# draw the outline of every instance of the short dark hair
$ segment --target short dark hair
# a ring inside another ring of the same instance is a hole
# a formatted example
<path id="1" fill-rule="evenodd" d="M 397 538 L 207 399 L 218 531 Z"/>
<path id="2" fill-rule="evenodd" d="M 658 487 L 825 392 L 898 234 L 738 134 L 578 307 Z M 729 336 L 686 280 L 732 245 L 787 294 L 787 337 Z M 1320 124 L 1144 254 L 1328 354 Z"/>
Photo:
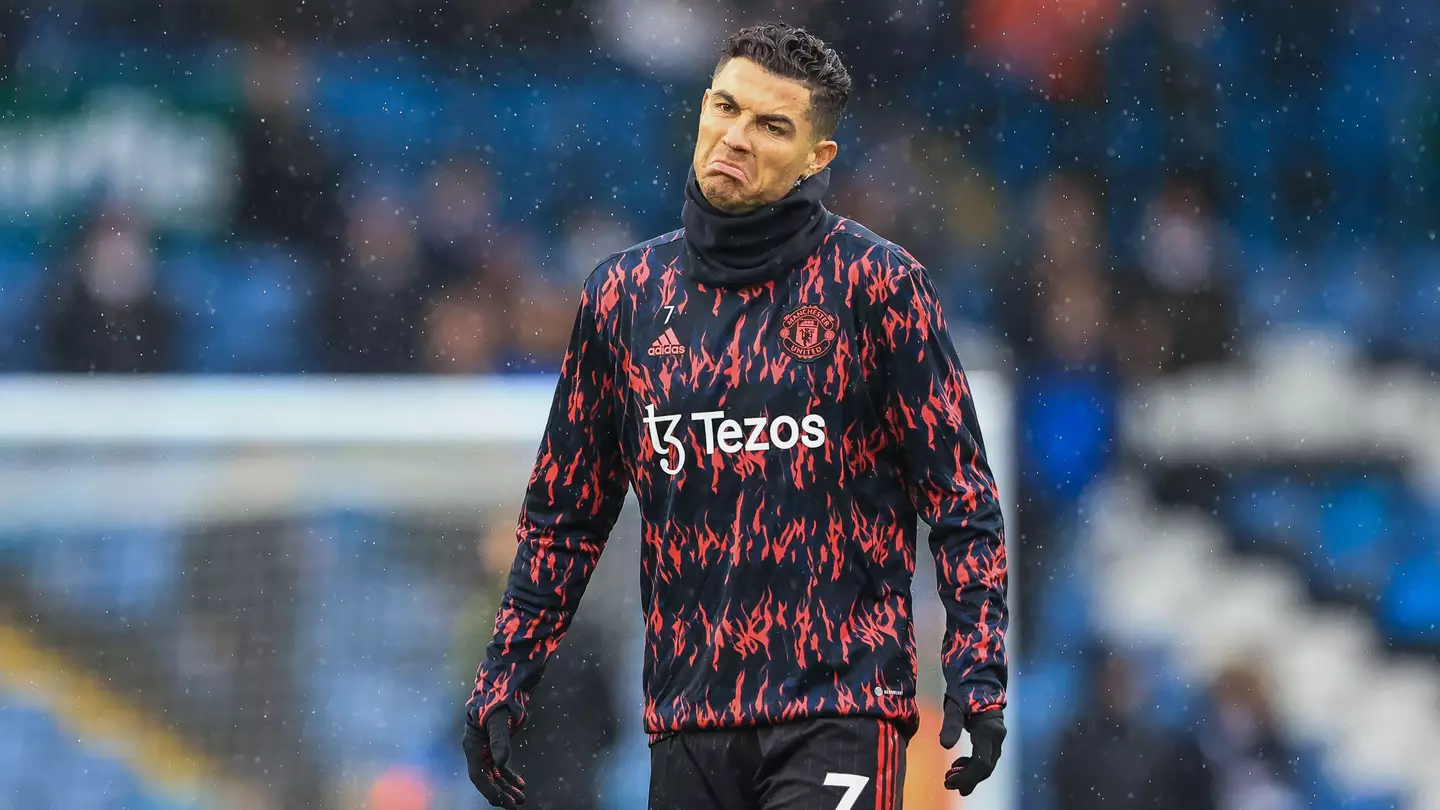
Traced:
<path id="1" fill-rule="evenodd" d="M 809 115 L 818 139 L 828 138 L 834 133 L 848 101 L 852 85 L 851 79 L 838 54 L 821 40 L 803 29 L 779 23 L 767 23 L 744 28 L 730 35 L 725 41 L 715 73 L 733 58 L 748 59 L 773 75 L 802 82 L 811 92 L 811 107 Z"/>

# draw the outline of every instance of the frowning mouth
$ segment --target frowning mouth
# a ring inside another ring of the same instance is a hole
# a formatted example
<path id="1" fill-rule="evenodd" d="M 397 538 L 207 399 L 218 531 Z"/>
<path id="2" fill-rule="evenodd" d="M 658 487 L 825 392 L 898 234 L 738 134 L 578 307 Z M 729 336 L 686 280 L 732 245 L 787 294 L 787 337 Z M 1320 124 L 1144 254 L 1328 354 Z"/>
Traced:
<path id="1" fill-rule="evenodd" d="M 735 164 L 720 160 L 712 160 L 709 165 L 709 168 L 743 182 L 748 179 L 745 170 L 741 167 Z"/>

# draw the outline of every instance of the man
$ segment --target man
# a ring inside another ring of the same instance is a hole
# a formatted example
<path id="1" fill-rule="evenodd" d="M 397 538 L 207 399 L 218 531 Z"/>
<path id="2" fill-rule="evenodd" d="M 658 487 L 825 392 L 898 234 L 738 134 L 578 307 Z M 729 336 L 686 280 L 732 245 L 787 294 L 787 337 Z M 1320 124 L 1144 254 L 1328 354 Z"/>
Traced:
<path id="1" fill-rule="evenodd" d="M 927 273 L 905 250 L 821 205 L 837 146 L 831 137 L 848 98 L 851 81 L 834 51 L 801 29 L 766 24 L 731 35 L 704 99 L 683 212 L 684 228 L 606 258 L 586 282 L 549 419 L 519 520 L 519 545 L 486 659 L 479 667 L 464 742 L 471 779 L 494 806 L 512 808 L 524 800 L 524 781 L 504 765 L 530 695 L 569 624 L 631 486 L 643 516 L 641 591 L 646 630 L 644 720 L 651 742 L 651 810 L 844 810 L 900 807 L 907 741 L 918 729 L 910 585 L 915 564 L 917 515 L 927 521 L 948 620 L 942 654 L 947 683 L 941 742 L 948 748 L 968 729 L 975 754 L 955 760 L 943 783 L 967 795 L 992 771 L 1004 737 L 1006 569 L 1000 508 L 969 391 Z"/>

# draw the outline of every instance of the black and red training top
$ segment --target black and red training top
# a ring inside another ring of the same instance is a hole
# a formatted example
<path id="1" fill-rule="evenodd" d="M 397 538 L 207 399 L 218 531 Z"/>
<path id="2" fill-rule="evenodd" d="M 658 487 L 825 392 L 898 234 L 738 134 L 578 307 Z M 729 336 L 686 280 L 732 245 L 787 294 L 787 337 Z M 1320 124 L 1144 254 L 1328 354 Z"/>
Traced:
<path id="1" fill-rule="evenodd" d="M 818 716 L 873 716 L 891 719 L 908 737 L 918 729 L 911 585 L 916 560 L 917 518 L 927 522 L 947 624 L 941 656 L 949 694 L 973 713 L 1005 706 L 1006 561 L 1001 510 L 970 392 L 927 271 L 907 252 L 850 219 L 837 217 L 810 259 L 778 279 L 744 287 L 708 287 L 686 274 L 683 229 L 628 249 L 604 260 L 587 280 L 518 526 L 518 551 L 468 710 L 479 723 L 498 705 L 510 707 L 513 731 L 523 723 L 527 701 L 574 615 L 630 488 L 637 496 L 643 527 L 641 590 L 645 621 L 644 724 L 652 739 L 678 731 L 772 724 Z"/>

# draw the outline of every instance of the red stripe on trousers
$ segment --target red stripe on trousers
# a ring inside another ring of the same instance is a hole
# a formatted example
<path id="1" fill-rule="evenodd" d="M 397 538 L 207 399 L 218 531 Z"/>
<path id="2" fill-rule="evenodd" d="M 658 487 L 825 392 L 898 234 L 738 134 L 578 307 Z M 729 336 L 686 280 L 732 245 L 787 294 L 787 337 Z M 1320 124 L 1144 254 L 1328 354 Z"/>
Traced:
<path id="1" fill-rule="evenodd" d="M 886 756 L 885 747 L 884 721 L 880 720 L 877 726 L 877 764 L 875 782 L 876 810 L 884 810 L 884 802 L 885 788 L 884 781 Z"/>
<path id="2" fill-rule="evenodd" d="M 881 810 L 893 810 L 895 791 L 894 779 L 895 773 L 893 765 L 895 757 L 894 739 L 892 733 L 893 729 L 889 723 L 882 720 L 880 730 L 880 744 L 879 748 L 881 759 L 880 768 L 882 789 L 877 791 Z"/>

